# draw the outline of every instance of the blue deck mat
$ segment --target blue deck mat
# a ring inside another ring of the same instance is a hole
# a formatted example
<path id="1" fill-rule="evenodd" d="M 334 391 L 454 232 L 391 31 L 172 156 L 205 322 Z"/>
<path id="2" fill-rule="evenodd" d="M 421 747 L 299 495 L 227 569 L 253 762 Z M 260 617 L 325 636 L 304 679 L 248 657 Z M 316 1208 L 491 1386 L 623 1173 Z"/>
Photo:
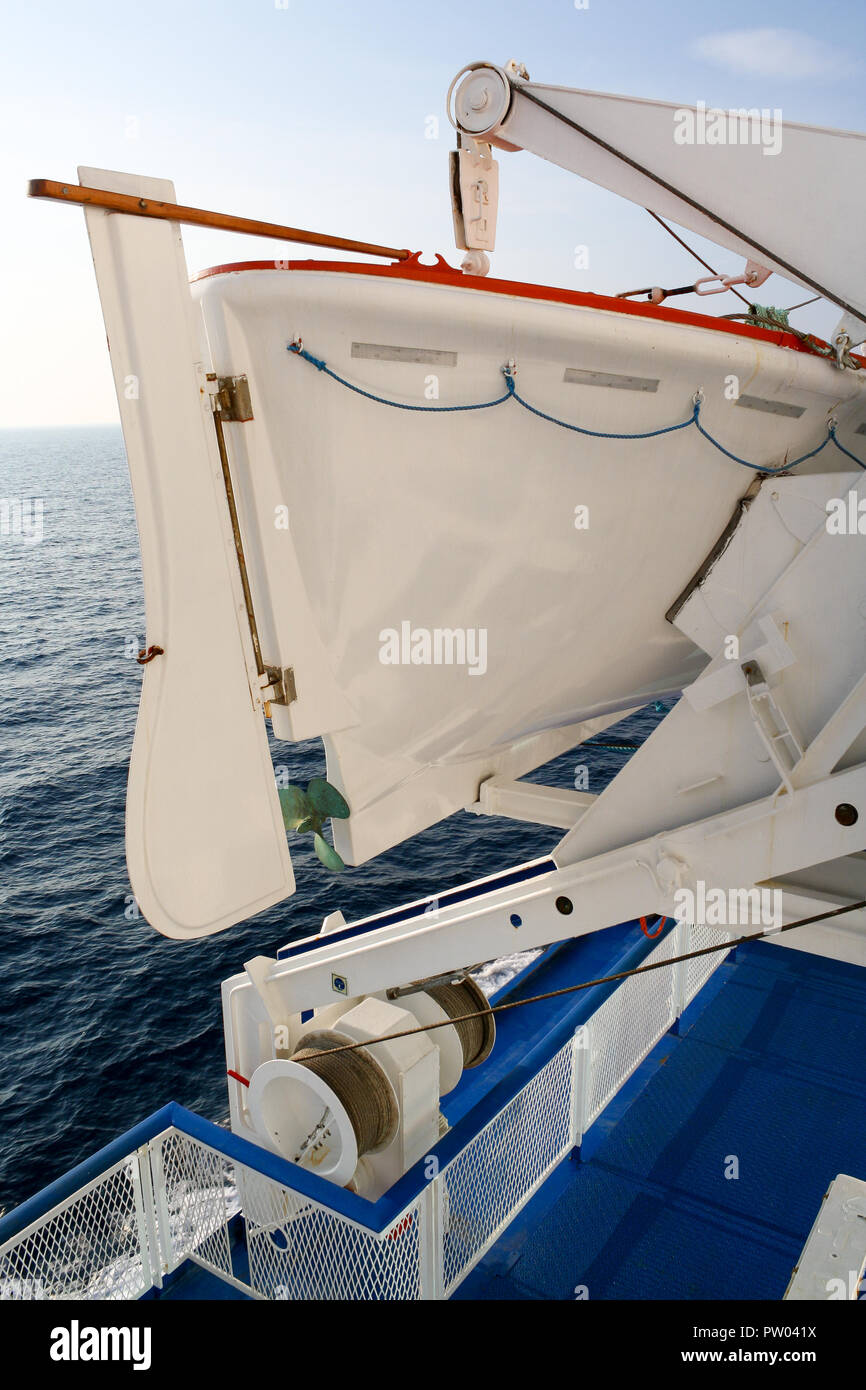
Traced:
<path id="1" fill-rule="evenodd" d="M 741 948 L 724 984 L 585 1163 L 564 1162 L 458 1292 L 456 1298 L 575 1299 L 575 1289 L 585 1285 L 590 1299 L 781 1299 L 829 1182 L 841 1171 L 866 1177 L 866 970 L 763 942 Z M 731 1155 L 739 1160 L 739 1178 L 724 1177 Z"/>

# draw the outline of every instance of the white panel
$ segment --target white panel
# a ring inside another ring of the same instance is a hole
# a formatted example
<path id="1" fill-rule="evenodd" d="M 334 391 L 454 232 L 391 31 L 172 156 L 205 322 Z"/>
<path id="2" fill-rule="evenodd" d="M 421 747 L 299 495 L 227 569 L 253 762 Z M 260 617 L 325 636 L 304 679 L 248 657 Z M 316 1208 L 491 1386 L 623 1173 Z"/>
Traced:
<path id="1" fill-rule="evenodd" d="M 132 888 L 147 920 L 167 936 L 194 937 L 220 930 L 286 897 L 294 883 L 261 710 L 251 696 L 252 658 L 199 342 L 178 225 L 87 209 L 86 216 L 108 336 L 138 520 L 147 615 L 147 642 L 165 650 L 145 668 L 127 793 L 127 859 Z M 81 183 L 174 202 L 172 183 L 82 167 Z"/>
<path id="2" fill-rule="evenodd" d="M 795 281 L 799 278 L 781 264 L 783 260 L 822 286 L 837 303 L 845 302 L 861 313 L 866 313 L 866 264 L 862 255 L 862 228 L 866 202 L 866 135 L 779 122 L 779 152 L 773 153 L 769 129 L 764 143 L 678 144 L 674 136 L 689 108 L 668 103 L 534 84 L 525 84 L 527 90 L 745 234 L 737 237 L 610 153 L 570 129 L 526 98 L 516 86 L 510 112 L 500 128 L 504 138 L 666 217 Z"/>

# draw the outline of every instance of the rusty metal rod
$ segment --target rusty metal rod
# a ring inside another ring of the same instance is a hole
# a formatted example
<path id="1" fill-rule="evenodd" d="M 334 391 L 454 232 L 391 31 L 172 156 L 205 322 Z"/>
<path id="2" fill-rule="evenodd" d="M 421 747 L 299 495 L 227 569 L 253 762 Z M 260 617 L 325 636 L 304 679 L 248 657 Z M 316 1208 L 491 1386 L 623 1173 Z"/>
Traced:
<path id="1" fill-rule="evenodd" d="M 253 603 L 229 461 L 222 420 L 218 409 L 213 415 L 217 442 L 234 543 L 256 667 L 259 676 L 263 676 L 266 670 L 261 651 L 261 646 Z"/>
<path id="2" fill-rule="evenodd" d="M 292 241 L 402 261 L 410 258 L 410 251 L 248 218 L 100 189 L 45 179 L 34 179 L 29 182 L 28 196 L 49 199 L 74 205 L 100 207 L 110 211 L 286 241 Z"/>

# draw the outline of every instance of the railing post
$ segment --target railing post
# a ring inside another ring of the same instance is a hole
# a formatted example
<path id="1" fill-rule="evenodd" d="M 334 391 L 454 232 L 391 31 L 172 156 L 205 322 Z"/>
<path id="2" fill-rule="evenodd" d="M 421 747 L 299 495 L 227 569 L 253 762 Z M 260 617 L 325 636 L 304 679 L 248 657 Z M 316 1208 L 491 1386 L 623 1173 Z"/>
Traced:
<path id="1" fill-rule="evenodd" d="M 571 1157 L 579 1162 L 581 1155 L 581 1147 L 585 1128 L 589 1093 L 589 1086 L 591 1071 L 591 1048 L 592 1042 L 589 1022 L 579 1025 L 572 1039 L 571 1097 L 570 1120 Z"/>
<path id="2" fill-rule="evenodd" d="M 173 1255 L 173 1245 L 163 1160 L 163 1145 L 166 1135 L 158 1135 L 149 1145 L 150 1172 L 152 1176 L 156 1217 L 158 1248 L 163 1273 L 169 1273 L 179 1265 L 189 1252 L 183 1250 L 176 1260 Z"/>
<path id="3" fill-rule="evenodd" d="M 443 1196 L 443 1179 L 440 1173 L 427 1185 L 419 1198 L 418 1211 L 419 1232 L 418 1236 L 419 1288 L 420 1299 L 426 1301 L 443 1299 L 444 1279 L 443 1256 L 444 1252 L 442 1208 Z"/>
<path id="4" fill-rule="evenodd" d="M 145 1144 L 136 1150 L 132 1162 L 132 1179 L 138 1236 L 143 1270 L 150 1287 L 162 1288 L 161 1252 L 158 1234 L 153 1188 L 150 1169 L 149 1145 Z"/>
<path id="5" fill-rule="evenodd" d="M 672 1007 L 673 1017 L 668 1031 L 677 1036 L 679 1030 L 679 1019 L 686 1006 L 686 998 L 688 961 L 679 961 L 673 968 L 672 995 Z M 678 956 L 686 953 L 688 949 L 688 925 L 682 921 L 678 921 L 673 935 L 675 940 L 674 955 Z"/>

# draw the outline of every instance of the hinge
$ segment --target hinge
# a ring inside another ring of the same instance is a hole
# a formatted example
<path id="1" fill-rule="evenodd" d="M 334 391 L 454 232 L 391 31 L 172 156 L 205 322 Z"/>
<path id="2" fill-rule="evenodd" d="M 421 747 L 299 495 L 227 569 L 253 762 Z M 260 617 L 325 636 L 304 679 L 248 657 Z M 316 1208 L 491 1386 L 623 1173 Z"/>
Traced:
<path id="1" fill-rule="evenodd" d="M 268 703 L 284 706 L 289 705 L 297 700 L 297 693 L 293 668 L 281 668 L 269 665 L 265 665 L 262 681 L 262 693 Z"/>
<path id="2" fill-rule="evenodd" d="M 214 412 L 222 422 L 247 422 L 254 418 L 252 409 L 248 378 L 244 375 L 217 377 L 214 399 Z"/>

